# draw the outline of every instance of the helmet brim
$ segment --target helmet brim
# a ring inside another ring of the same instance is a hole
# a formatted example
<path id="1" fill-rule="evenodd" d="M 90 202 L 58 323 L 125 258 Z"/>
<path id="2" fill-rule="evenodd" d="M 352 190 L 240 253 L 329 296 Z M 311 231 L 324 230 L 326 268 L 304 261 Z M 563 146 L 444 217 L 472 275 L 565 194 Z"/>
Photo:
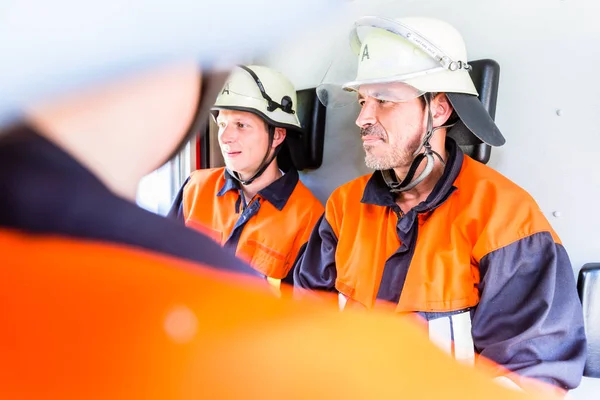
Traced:
<path id="1" fill-rule="evenodd" d="M 463 93 L 445 93 L 457 114 L 466 127 L 478 138 L 483 142 L 489 145 L 496 147 L 504 145 L 506 141 L 504 137 L 487 111 L 477 96 Z"/>
<path id="2" fill-rule="evenodd" d="M 248 107 L 234 106 L 216 105 L 211 108 L 211 111 L 228 110 L 248 112 L 258 116 L 262 119 L 268 124 L 277 127 L 284 128 L 290 133 L 295 133 L 300 134 L 304 133 L 304 129 L 298 126 L 291 124 L 282 123 L 274 120 L 270 118 L 266 115 L 258 110 Z M 215 114 L 212 115 L 216 118 Z"/>

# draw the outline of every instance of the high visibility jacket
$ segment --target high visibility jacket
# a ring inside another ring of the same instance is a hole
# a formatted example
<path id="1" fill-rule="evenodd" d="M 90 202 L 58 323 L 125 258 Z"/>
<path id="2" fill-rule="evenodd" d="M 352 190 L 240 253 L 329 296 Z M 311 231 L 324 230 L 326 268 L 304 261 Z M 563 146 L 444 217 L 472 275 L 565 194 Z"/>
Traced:
<path id="1" fill-rule="evenodd" d="M 406 321 L 386 315 L 341 313 L 318 304 L 278 300 L 256 285 L 256 279 L 228 273 L 132 247 L 56 236 L 26 234 L 0 228 L 0 253 L 3 259 L 0 274 L 0 347 L 0 399 L 40 398 L 75 399 L 259 399 L 306 399 L 317 398 L 495 400 L 549 400 L 557 398 L 538 387 L 531 394 L 510 390 L 493 383 L 488 374 L 456 363 L 424 339 L 418 328 Z M 214 257 L 229 257 L 219 247 Z"/>
<path id="2" fill-rule="evenodd" d="M 247 262 L 263 275 L 279 280 L 286 278 L 294 264 L 300 249 L 308 240 L 311 232 L 325 208 L 300 181 L 296 170 L 292 169 L 263 189 L 245 206 L 240 184 L 223 168 L 198 170 L 193 172 L 181 189 L 172 209 L 179 210 L 178 218 L 185 221 L 186 225 L 202 232 Z"/>
<path id="3" fill-rule="evenodd" d="M 449 157 L 443 175 L 427 199 L 410 210 L 401 210 L 379 172 L 361 177 L 338 188 L 327 201 L 325 213 L 312 235 L 304 253 L 296 266 L 294 281 L 299 288 L 340 292 L 345 307 L 374 308 L 379 301 L 394 303 L 397 313 L 418 313 L 428 321 L 432 339 L 458 358 L 473 361 L 476 352 L 495 361 L 509 370 L 566 388 L 578 387 L 583 372 L 586 346 L 581 305 L 578 299 L 573 272 L 567 253 L 537 204 L 525 191 L 494 170 L 464 155 L 452 139 L 448 138 L 446 147 Z"/>
<path id="4" fill-rule="evenodd" d="M 115 195 L 95 176 L 72 157 L 28 127 L 21 126 L 0 135 L 0 226 L 37 234 L 58 235 L 132 246 L 211 265 L 217 268 L 249 274 L 258 277 L 257 273 L 248 265 L 232 256 L 215 256 L 219 246 L 205 236 L 185 228 L 173 221 L 142 209 L 135 204 Z"/>

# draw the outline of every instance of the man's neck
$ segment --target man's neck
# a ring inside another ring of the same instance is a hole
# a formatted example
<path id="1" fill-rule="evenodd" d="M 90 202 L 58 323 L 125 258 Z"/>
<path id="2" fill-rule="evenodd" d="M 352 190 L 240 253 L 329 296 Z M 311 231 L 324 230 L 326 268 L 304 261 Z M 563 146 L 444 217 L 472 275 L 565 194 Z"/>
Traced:
<path id="1" fill-rule="evenodd" d="M 276 161 L 273 161 L 261 175 L 257 178 L 249 185 L 242 185 L 242 191 L 247 202 L 248 202 L 260 191 L 265 188 L 278 179 L 282 176 Z"/>
<path id="2" fill-rule="evenodd" d="M 395 202 L 405 213 L 409 211 L 417 205 L 426 200 L 443 174 L 445 167 L 434 154 L 434 166 L 432 171 L 424 180 L 408 191 L 403 192 L 399 192 Z M 405 168 L 395 168 L 394 171 L 399 180 L 403 180 L 406 176 L 410 167 Z M 415 181 L 426 168 L 426 161 L 421 163 L 413 177 Z M 445 164 L 448 158 L 445 151 L 441 153 L 441 154 Z"/>

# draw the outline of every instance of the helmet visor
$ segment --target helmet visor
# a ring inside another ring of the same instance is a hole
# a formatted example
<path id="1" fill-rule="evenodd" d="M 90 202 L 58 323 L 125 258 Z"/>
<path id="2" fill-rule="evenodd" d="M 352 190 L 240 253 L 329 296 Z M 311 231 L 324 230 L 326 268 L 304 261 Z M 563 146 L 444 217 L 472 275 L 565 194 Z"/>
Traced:
<path id="1" fill-rule="evenodd" d="M 366 84 L 359 86 L 357 91 L 360 98 L 366 98 L 368 97 L 383 101 L 394 102 L 408 102 L 423 95 L 424 92 L 410 85 L 403 82 L 389 82 L 391 83 L 379 84 Z"/>

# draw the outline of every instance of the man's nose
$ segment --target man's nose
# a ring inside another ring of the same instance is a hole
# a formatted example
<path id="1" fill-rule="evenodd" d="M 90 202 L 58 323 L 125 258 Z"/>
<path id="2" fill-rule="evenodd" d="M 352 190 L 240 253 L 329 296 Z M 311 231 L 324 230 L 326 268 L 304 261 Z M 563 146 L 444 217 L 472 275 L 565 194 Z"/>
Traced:
<path id="1" fill-rule="evenodd" d="M 377 123 L 375 106 L 376 102 L 370 99 L 366 99 L 363 104 L 360 112 L 355 122 L 358 127 L 362 128 L 366 128 L 373 125 Z"/>
<path id="2" fill-rule="evenodd" d="M 237 136 L 236 130 L 231 127 L 231 126 L 227 124 L 224 126 L 220 126 L 219 129 L 218 137 L 220 138 L 221 142 L 226 144 L 235 141 L 235 140 Z"/>

